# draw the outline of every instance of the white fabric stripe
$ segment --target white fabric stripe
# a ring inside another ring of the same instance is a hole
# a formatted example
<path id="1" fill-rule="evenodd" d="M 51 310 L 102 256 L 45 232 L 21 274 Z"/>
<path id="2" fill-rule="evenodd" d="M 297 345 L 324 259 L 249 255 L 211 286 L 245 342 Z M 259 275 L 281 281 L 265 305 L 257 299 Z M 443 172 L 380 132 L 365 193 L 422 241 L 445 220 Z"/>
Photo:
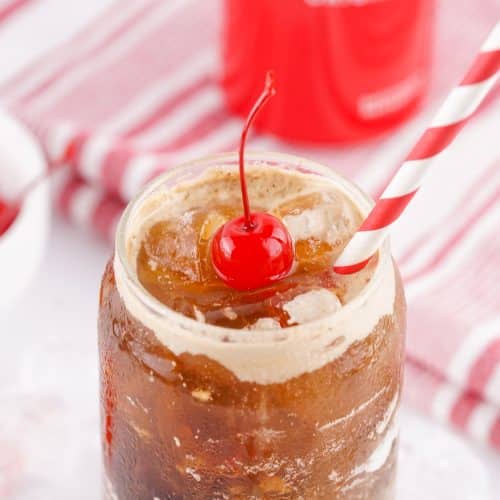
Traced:
<path id="1" fill-rule="evenodd" d="M 96 136 L 88 140 L 83 146 L 80 155 L 79 172 L 87 181 L 94 182 L 99 180 L 104 159 L 110 148 L 113 142 L 112 138 L 106 135 L 100 134 L 96 134 Z"/>
<path id="2" fill-rule="evenodd" d="M 232 118 L 227 120 L 220 126 L 209 134 L 201 139 L 178 151 L 175 155 L 175 164 L 183 163 L 201 154 L 208 154 L 225 151 L 237 142 L 241 134 L 243 125 L 241 120 L 236 118 Z"/>
<path id="3" fill-rule="evenodd" d="M 262 133 L 258 133 L 260 134 L 249 138 L 247 144 L 248 144 L 247 151 L 275 151 L 279 150 L 279 143 L 278 139 L 272 136 Z"/>
<path id="4" fill-rule="evenodd" d="M 183 101 L 181 106 L 178 106 L 164 117 L 153 124 L 154 125 L 133 137 L 134 143 L 138 144 L 143 147 L 150 147 L 161 144 L 164 144 L 177 138 L 189 131 L 191 127 L 200 121 L 205 116 L 218 109 L 223 109 L 223 98 L 218 88 L 214 86 L 201 89 L 189 98 Z"/>
<path id="5" fill-rule="evenodd" d="M 476 439 L 483 442 L 488 442 L 492 428 L 499 414 L 498 409 L 491 405 L 482 403 L 481 402 L 473 411 L 467 423 L 466 429 L 471 436 Z"/>
<path id="6" fill-rule="evenodd" d="M 180 91 L 196 81 L 199 77 L 209 73 L 215 67 L 216 54 L 214 48 L 210 48 L 202 51 L 194 57 L 189 59 L 185 64 L 174 71 L 166 77 L 161 79 L 148 88 L 125 107 L 118 111 L 113 117 L 101 124 L 102 127 L 114 131 L 126 130 L 148 116 L 156 110 L 160 104 L 173 96 Z"/>
<path id="7" fill-rule="evenodd" d="M 204 138 L 189 145 L 173 154 L 157 155 L 142 155 L 131 160 L 125 169 L 124 177 L 122 181 L 122 186 L 120 193 L 124 200 L 128 200 L 138 192 L 142 187 L 145 181 L 158 166 L 162 164 L 169 167 L 175 166 L 205 154 L 209 154 L 230 146 L 231 143 L 237 141 L 241 133 L 242 123 L 240 119 L 229 119 L 222 125 Z"/>
<path id="8" fill-rule="evenodd" d="M 484 394 L 486 399 L 496 404 L 500 404 L 500 363 L 495 369 L 490 378 L 484 389 Z"/>
<path id="9" fill-rule="evenodd" d="M 459 384 L 463 384 L 467 379 L 470 373 L 472 366 L 490 344 L 495 340 L 500 338 L 500 314 L 499 316 L 479 325 L 470 331 L 466 338 L 457 349 L 446 370 L 446 372 L 450 379 Z M 500 404 L 500 392 L 495 396 Z"/>
<path id="10" fill-rule="evenodd" d="M 442 423 L 448 424 L 451 411 L 454 405 L 462 393 L 460 389 L 450 384 L 444 384 L 436 393 L 432 402 L 432 406 L 431 411 L 435 418 Z"/>
<path id="11" fill-rule="evenodd" d="M 499 50 L 500 48 L 500 20 L 495 26 L 488 36 L 488 37 L 482 46 L 480 51 L 484 51 Z"/>
<path id="12" fill-rule="evenodd" d="M 431 165 L 432 159 L 428 159 L 408 161 L 404 162 L 394 176 L 382 195 L 383 198 L 387 198 L 398 197 L 412 192 L 419 188 L 426 173 Z"/>
<path id="13" fill-rule="evenodd" d="M 108 64 L 117 59 L 121 56 L 135 44 L 139 42 L 145 35 L 161 25 L 167 17 L 171 16 L 180 8 L 186 5 L 186 2 L 190 2 L 193 0 L 172 0 L 171 2 L 159 4 L 159 7 L 153 8 L 121 37 L 115 44 L 111 45 L 108 50 L 104 50 L 87 62 L 81 65 L 73 71 L 60 79 L 53 85 L 30 106 L 32 113 L 41 113 L 45 111 L 52 105 L 68 93 L 84 79 L 102 69 Z"/>
<path id="14" fill-rule="evenodd" d="M 121 181 L 120 193 L 124 200 L 129 200 L 135 196 L 154 170 L 159 164 L 158 156 L 153 155 L 141 155 L 129 161 L 124 171 L 124 174 Z"/>
<path id="15" fill-rule="evenodd" d="M 488 92 L 494 85 L 498 77 L 498 72 L 486 80 L 480 83 L 455 87 L 450 93 L 434 118 L 430 126 L 433 127 L 439 127 L 454 124 L 467 118 L 476 110 Z"/>
<path id="16" fill-rule="evenodd" d="M 93 229 L 91 217 L 102 195 L 99 191 L 88 186 L 83 186 L 75 192 L 70 202 L 69 209 L 69 216 L 72 222 L 78 225 Z"/>
<path id="17" fill-rule="evenodd" d="M 472 253 L 481 243 L 482 239 L 491 235 L 493 230 L 498 229 L 498 214 L 496 210 L 493 210 L 477 221 L 461 242 L 460 245 L 456 245 L 442 262 L 430 272 L 424 274 L 419 278 L 406 284 L 405 289 L 406 295 L 408 302 L 423 294 L 427 293 L 429 289 L 436 286 L 451 273 L 456 271 L 461 264 L 462 260 Z"/>
<path id="18" fill-rule="evenodd" d="M 10 102 L 20 98 L 36 89 L 42 83 L 53 75 L 71 60 L 82 57 L 100 45 L 106 37 L 123 23 L 133 16 L 142 7 L 140 2 L 126 2 L 120 10 L 115 9 L 115 15 L 111 17 L 108 16 L 105 23 L 101 22 L 97 29 L 89 34 L 87 38 L 80 38 L 73 43 L 65 44 L 62 49 L 58 50 L 56 59 L 55 54 L 49 54 L 44 60 L 43 64 L 38 65 L 27 77 L 5 92 L 6 100 Z"/>
<path id="19" fill-rule="evenodd" d="M 75 127 L 69 123 L 61 123 L 56 126 L 51 127 L 47 132 L 46 137 L 46 142 L 47 154 L 52 161 L 56 160 L 62 157 L 71 140 L 74 138 L 76 131 Z"/>
<path id="20" fill-rule="evenodd" d="M 335 266 L 347 266 L 356 264 L 364 261 L 373 255 L 381 246 L 388 232 L 390 225 L 383 228 L 371 231 L 358 231 L 349 242 L 344 251 L 335 263 Z"/>

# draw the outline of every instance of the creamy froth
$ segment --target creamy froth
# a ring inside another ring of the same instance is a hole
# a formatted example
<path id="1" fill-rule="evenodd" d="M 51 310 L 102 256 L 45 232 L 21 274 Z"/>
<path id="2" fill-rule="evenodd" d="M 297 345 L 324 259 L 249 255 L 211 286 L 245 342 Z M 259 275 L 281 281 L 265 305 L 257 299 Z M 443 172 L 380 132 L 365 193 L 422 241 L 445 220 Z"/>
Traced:
<path id="1" fill-rule="evenodd" d="M 276 383 L 318 369 L 344 353 L 352 343 L 361 340 L 371 333 L 382 317 L 393 314 L 395 294 L 395 279 L 393 266 L 389 255 L 382 253 L 370 283 L 360 283 L 359 292 L 350 296 L 348 302 L 342 306 L 335 295 L 326 290 L 316 290 L 295 298 L 287 306 L 298 324 L 281 330 L 270 318 L 262 318 L 250 329 L 242 330 L 223 328 L 193 320 L 165 307 L 144 291 L 135 278 L 136 257 L 144 234 L 154 223 L 167 217 L 189 217 L 189 209 L 197 205 L 226 202 L 240 196 L 234 170 L 219 168 L 209 170 L 196 180 L 179 184 L 170 190 L 159 188 L 138 199 L 122 229 L 126 244 L 126 255 L 121 258 L 116 254 L 114 264 L 117 288 L 129 312 L 154 332 L 158 339 L 177 355 L 182 353 L 203 354 L 217 361 L 231 371 L 241 380 L 262 383 Z M 364 216 L 371 204 L 360 196 L 354 199 L 348 189 L 331 178 L 296 172 L 266 165 L 254 166 L 248 169 L 248 181 L 252 203 L 255 208 L 271 211 L 297 196 L 318 193 L 325 196 L 347 195 Z M 334 214 L 319 210 L 286 215 L 282 218 L 295 240 L 310 236 L 323 240 L 335 241 L 335 231 L 345 229 L 355 211 L 348 205 L 337 229 Z"/>

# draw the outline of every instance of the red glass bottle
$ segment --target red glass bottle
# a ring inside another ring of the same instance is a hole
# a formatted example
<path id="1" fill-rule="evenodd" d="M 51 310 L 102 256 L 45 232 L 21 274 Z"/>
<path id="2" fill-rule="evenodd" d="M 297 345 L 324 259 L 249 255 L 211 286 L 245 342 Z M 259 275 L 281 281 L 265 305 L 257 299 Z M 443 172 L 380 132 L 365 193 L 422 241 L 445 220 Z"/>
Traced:
<path id="1" fill-rule="evenodd" d="M 343 142 L 363 140 L 401 122 L 416 109 L 426 90 L 429 74 L 435 0 L 255 0 L 249 1 L 225 0 L 225 21 L 223 37 L 223 67 L 221 80 L 229 109 L 240 115 L 245 115 L 261 90 L 263 74 L 271 67 L 275 72 L 278 91 L 271 107 L 263 111 L 256 121 L 256 127 L 287 139 L 309 142 Z"/>

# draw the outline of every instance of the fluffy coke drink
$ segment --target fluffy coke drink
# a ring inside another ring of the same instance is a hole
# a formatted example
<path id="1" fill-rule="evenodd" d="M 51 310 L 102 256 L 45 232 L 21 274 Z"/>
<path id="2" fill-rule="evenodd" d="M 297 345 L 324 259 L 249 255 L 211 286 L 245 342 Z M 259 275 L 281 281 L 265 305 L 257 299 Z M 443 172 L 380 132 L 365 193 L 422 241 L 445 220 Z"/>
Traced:
<path id="1" fill-rule="evenodd" d="M 100 299 L 99 334 L 101 377 L 102 435 L 107 499 L 131 500 L 142 499 L 348 499 L 393 500 L 397 447 L 397 412 L 401 384 L 405 322 L 405 303 L 400 279 L 386 243 L 364 271 L 352 276 L 334 275 L 331 265 L 370 208 L 370 201 L 358 188 L 325 167 L 301 158 L 267 153 L 246 158 L 249 195 L 255 207 L 277 216 L 288 229 L 293 240 L 294 260 L 291 272 L 284 279 L 255 290 L 235 290 L 220 280 L 209 260 L 210 243 L 219 227 L 242 210 L 236 154 L 206 158 L 173 170 L 154 182 L 127 209 L 118 228 L 115 253 L 104 274 Z"/>

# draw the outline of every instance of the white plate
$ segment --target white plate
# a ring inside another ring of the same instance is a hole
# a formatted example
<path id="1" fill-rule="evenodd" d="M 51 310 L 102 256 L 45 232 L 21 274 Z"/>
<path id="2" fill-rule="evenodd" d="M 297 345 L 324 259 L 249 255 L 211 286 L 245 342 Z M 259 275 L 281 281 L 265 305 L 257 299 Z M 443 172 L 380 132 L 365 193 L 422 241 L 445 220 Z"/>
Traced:
<path id="1" fill-rule="evenodd" d="M 29 195 L 13 225 L 0 239 L 0 314 L 4 313 L 19 296 L 30 281 L 41 260 L 48 232 L 50 207 L 49 188 L 45 182 Z M 31 133 L 22 125 L 4 112 L 0 111 L 0 196 L 5 197 L 18 193 L 27 183 L 45 170 L 46 166 L 44 157 Z"/>

